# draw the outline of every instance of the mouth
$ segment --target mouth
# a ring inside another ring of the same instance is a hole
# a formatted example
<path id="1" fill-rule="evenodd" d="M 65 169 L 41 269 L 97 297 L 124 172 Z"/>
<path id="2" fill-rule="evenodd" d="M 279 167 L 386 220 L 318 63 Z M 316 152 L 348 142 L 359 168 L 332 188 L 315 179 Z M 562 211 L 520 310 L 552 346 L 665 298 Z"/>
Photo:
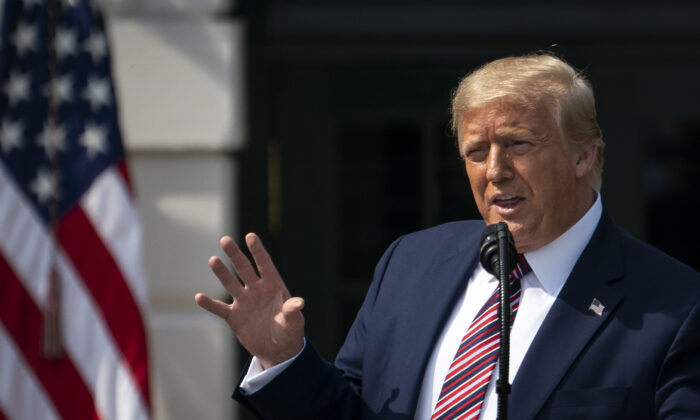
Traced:
<path id="1" fill-rule="evenodd" d="M 506 215 L 511 214 L 518 210 L 522 206 L 525 201 L 523 197 L 518 196 L 509 194 L 498 194 L 491 199 L 491 205 L 494 206 L 497 212 L 502 215 Z"/>

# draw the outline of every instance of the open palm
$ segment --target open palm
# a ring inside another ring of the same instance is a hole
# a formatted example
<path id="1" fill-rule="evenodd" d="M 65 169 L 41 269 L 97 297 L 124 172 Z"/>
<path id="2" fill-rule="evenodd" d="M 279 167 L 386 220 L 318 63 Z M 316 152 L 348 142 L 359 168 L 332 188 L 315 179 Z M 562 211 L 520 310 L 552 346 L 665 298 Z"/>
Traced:
<path id="1" fill-rule="evenodd" d="M 258 358 L 265 369 L 292 358 L 303 348 L 304 332 L 304 320 L 301 311 L 305 303 L 302 298 L 292 297 L 258 236 L 250 232 L 245 239 L 257 268 L 257 273 L 249 260 L 230 237 L 226 236 L 220 240 L 221 247 L 230 260 L 235 270 L 235 274 L 230 271 L 218 257 L 210 257 L 209 266 L 225 288 L 233 298 L 233 303 L 228 304 L 199 293 L 195 296 L 195 300 L 201 307 L 225 320 L 235 333 L 239 341 L 250 353 Z"/>

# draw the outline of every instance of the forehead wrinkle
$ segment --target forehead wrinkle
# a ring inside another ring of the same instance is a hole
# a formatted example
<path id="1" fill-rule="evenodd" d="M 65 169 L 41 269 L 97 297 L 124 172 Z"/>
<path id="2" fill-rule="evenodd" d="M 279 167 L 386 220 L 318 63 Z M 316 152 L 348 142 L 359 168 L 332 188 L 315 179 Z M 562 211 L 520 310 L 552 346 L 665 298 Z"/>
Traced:
<path id="1" fill-rule="evenodd" d="M 531 128 L 520 126 L 500 126 L 494 130 L 495 137 L 506 137 L 511 135 L 524 133 L 529 134 L 535 134 Z"/>

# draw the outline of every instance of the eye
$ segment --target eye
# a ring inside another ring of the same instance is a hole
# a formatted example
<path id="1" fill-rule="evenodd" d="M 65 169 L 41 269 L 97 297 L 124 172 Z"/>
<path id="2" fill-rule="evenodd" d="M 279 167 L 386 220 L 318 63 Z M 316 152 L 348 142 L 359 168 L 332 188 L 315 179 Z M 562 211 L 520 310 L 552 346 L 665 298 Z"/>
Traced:
<path id="1" fill-rule="evenodd" d="M 465 154 L 465 159 L 475 162 L 479 162 L 483 161 L 487 158 L 489 150 L 487 146 L 478 146 L 480 147 L 475 147 L 468 149 Z"/>
<path id="2" fill-rule="evenodd" d="M 509 149 L 510 147 L 512 153 L 517 154 L 521 154 L 525 153 L 530 150 L 532 144 L 530 141 L 524 140 L 513 140 L 509 146 Z"/>

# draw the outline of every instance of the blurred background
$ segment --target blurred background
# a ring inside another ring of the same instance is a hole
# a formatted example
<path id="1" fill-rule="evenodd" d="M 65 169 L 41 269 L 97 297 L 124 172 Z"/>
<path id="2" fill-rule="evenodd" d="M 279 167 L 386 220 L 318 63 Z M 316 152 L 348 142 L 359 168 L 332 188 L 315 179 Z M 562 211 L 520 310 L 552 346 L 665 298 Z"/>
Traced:
<path id="1" fill-rule="evenodd" d="M 224 323 L 195 306 L 192 295 L 199 290 L 224 299 L 223 290 L 206 266 L 209 255 L 221 255 L 217 238 L 226 233 L 240 241 L 245 232 L 258 231 L 293 293 L 306 298 L 307 337 L 332 361 L 371 282 L 373 267 L 385 248 L 399 235 L 445 222 L 478 217 L 448 124 L 451 93 L 461 78 L 487 60 L 549 49 L 589 75 L 597 96 L 598 119 L 607 144 L 602 197 L 606 209 L 625 230 L 700 270 L 697 251 L 700 166 L 700 5 L 696 2 L 522 1 L 216 0 L 104 0 L 104 5 L 123 137 L 142 218 L 145 260 L 150 292 L 145 318 L 150 349 L 153 410 L 157 419 L 243 419 L 251 417 L 229 399 L 246 355 Z"/>

